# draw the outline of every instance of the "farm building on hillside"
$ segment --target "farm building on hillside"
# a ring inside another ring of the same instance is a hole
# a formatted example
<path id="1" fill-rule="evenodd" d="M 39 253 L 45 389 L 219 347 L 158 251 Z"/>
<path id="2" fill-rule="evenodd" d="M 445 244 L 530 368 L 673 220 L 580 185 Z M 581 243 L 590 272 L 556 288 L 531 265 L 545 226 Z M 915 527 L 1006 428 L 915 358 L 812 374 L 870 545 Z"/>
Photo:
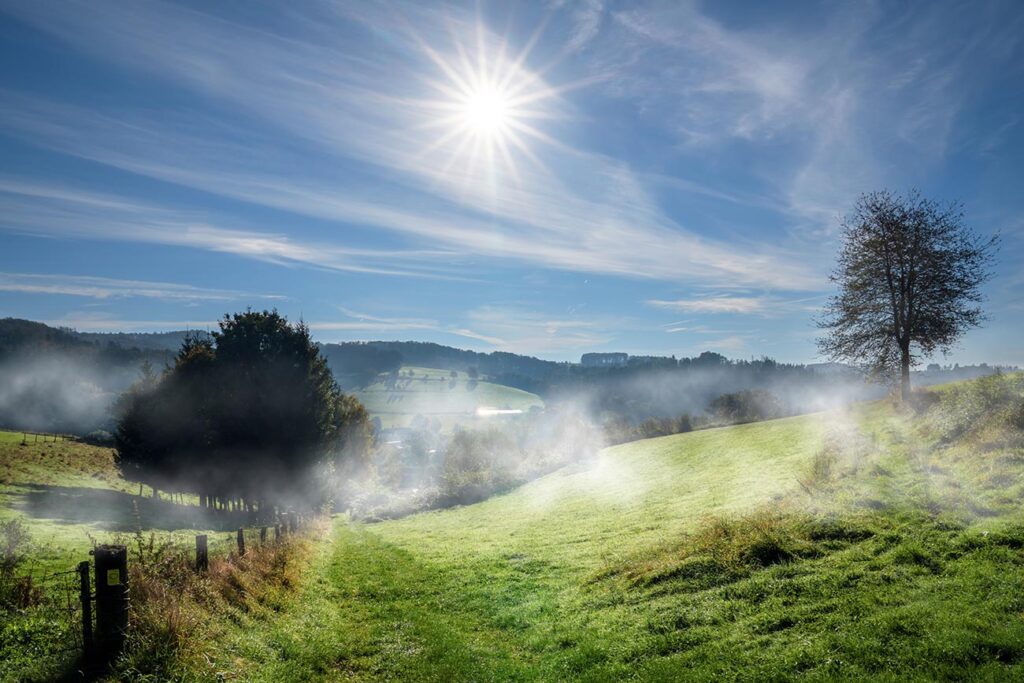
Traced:
<path id="1" fill-rule="evenodd" d="M 610 353 L 586 353 L 581 356 L 581 365 L 588 367 L 617 366 L 627 365 L 628 357 L 628 353 L 623 353 L 614 352 Z"/>

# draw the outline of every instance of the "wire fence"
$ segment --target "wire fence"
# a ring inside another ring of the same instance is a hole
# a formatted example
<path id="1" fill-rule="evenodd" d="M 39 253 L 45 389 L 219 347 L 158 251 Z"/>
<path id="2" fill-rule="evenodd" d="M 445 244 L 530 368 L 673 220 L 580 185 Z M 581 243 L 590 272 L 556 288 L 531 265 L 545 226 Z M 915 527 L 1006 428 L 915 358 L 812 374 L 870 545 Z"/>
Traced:
<path id="1" fill-rule="evenodd" d="M 73 569 L 49 573 L 18 575 L 0 572 L 0 654 L 6 648 L 15 647 L 23 657 L 69 662 L 76 659 L 88 659 L 105 642 L 122 641 L 129 620 L 128 566 L 134 556 L 131 544 L 98 546 L 92 553 L 94 560 L 81 562 Z M 209 570 L 209 561 L 242 556 L 264 545 L 278 543 L 306 525 L 306 518 L 287 513 L 274 525 L 238 528 L 232 532 L 225 531 L 196 535 L 194 544 L 179 542 L 165 543 L 160 546 L 164 552 L 174 552 L 184 557 L 200 572 Z M 150 547 L 150 541 L 139 535 L 137 542 Z M 4 678 L 4 666 L 0 662 L 0 678 Z"/>
<path id="2" fill-rule="evenodd" d="M 0 593 L 3 603 L 0 618 L 3 622 L 5 638 L 17 638 L 30 647 L 34 656 L 70 656 L 84 652 L 81 588 L 81 568 L 67 570 L 45 574 L 13 575 L 0 577 Z"/>

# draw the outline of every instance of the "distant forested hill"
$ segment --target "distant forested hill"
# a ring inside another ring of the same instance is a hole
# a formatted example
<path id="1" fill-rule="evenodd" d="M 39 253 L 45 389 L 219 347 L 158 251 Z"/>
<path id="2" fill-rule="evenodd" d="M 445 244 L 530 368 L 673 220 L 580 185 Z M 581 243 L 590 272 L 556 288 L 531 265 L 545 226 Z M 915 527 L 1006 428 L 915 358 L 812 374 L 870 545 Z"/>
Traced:
<path id="1" fill-rule="evenodd" d="M 771 359 L 732 360 L 710 350 L 691 358 L 628 356 L 616 365 L 596 366 L 550 361 L 502 351 L 483 353 L 426 342 L 404 341 L 373 341 L 320 344 L 321 350 L 341 387 L 350 393 L 374 383 L 381 374 L 393 373 L 403 366 L 456 371 L 540 395 L 547 404 L 573 402 L 601 417 L 635 422 L 649 418 L 703 413 L 711 400 L 725 393 L 758 388 L 776 394 L 785 413 L 797 413 L 822 408 L 835 402 L 879 396 L 885 389 L 865 384 L 861 374 L 846 365 L 822 364 L 811 366 L 779 363 Z M 26 320 L 0 318 L 0 427 L 81 433 L 110 426 L 110 407 L 114 399 L 138 378 L 141 366 L 148 361 L 158 373 L 171 360 L 187 332 L 139 333 L 84 333 Z M 933 365 L 915 375 L 915 382 L 922 384 L 979 376 L 997 370 L 987 365 L 943 367 Z"/>
<path id="2" fill-rule="evenodd" d="M 0 320 L 0 427 L 27 430 L 83 434 L 94 430 L 111 428 L 110 406 L 120 393 L 138 378 L 141 366 L 148 361 L 158 372 L 173 356 L 174 350 L 120 345 L 112 339 L 98 340 L 88 335 L 31 321 L 7 318 Z"/>

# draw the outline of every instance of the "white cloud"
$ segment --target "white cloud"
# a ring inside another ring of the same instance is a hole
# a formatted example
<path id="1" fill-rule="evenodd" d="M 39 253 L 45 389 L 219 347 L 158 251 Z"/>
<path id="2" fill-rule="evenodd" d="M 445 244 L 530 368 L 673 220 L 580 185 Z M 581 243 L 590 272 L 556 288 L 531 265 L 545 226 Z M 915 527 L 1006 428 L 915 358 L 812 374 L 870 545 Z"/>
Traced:
<path id="1" fill-rule="evenodd" d="M 230 301 L 244 298 L 283 299 L 280 295 L 255 294 L 233 290 L 213 289 L 173 283 L 115 279 L 103 277 L 56 274 L 39 274 L 0 272 L 0 291 L 35 294 L 65 295 L 101 299 L 136 297 L 183 301 Z"/>
<path id="2" fill-rule="evenodd" d="M 486 306 L 469 311 L 465 316 L 465 325 L 452 332 L 490 344 L 498 350 L 542 355 L 561 355 L 568 351 L 590 348 L 607 343 L 613 338 L 609 330 L 621 328 L 621 321 L 607 319 L 554 316 L 507 306 Z"/>
<path id="3" fill-rule="evenodd" d="M 734 313 L 743 314 L 764 313 L 770 304 L 769 300 L 763 297 L 711 296 L 703 298 L 670 300 L 648 300 L 648 304 L 655 307 L 690 313 Z M 679 328 L 671 331 L 682 331 L 687 328 Z"/>
<path id="4" fill-rule="evenodd" d="M 107 313 L 95 313 L 75 312 L 60 318 L 42 320 L 45 324 L 58 327 L 66 327 L 84 332 L 150 332 L 156 330 L 216 330 L 218 324 L 216 320 L 134 320 L 122 319 Z"/>
<path id="5" fill-rule="evenodd" d="M 228 228 L 209 224 L 210 212 L 190 211 L 57 185 L 16 181 L 0 178 L 0 206 L 3 210 L 0 229 L 24 233 L 68 237 L 151 243 L 194 248 L 229 254 L 286 265 L 304 265 L 332 270 L 388 275 L 450 279 L 463 277 L 443 272 L 437 258 L 451 255 L 441 251 L 355 248 L 324 242 L 298 239 L 282 234 Z"/>

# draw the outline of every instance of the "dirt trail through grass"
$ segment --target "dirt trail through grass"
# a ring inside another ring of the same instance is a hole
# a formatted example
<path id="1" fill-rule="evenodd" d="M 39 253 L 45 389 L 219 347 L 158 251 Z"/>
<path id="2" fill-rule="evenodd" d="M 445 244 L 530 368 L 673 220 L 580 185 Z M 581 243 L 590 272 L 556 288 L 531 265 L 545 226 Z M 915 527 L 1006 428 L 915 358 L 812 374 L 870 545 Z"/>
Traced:
<path id="1" fill-rule="evenodd" d="M 506 681 L 523 680 L 531 664 L 523 659 L 527 655 L 511 643 L 507 632 L 486 622 L 453 577 L 417 562 L 410 553 L 383 542 L 373 534 L 340 521 L 313 568 L 312 577 L 297 599 L 297 607 L 266 628 L 240 631 L 235 641 L 235 652 L 249 662 L 258 663 L 239 672 L 247 681 L 373 680 L 408 680 L 441 681 L 466 680 L 467 673 L 472 671 L 474 680 Z"/>

